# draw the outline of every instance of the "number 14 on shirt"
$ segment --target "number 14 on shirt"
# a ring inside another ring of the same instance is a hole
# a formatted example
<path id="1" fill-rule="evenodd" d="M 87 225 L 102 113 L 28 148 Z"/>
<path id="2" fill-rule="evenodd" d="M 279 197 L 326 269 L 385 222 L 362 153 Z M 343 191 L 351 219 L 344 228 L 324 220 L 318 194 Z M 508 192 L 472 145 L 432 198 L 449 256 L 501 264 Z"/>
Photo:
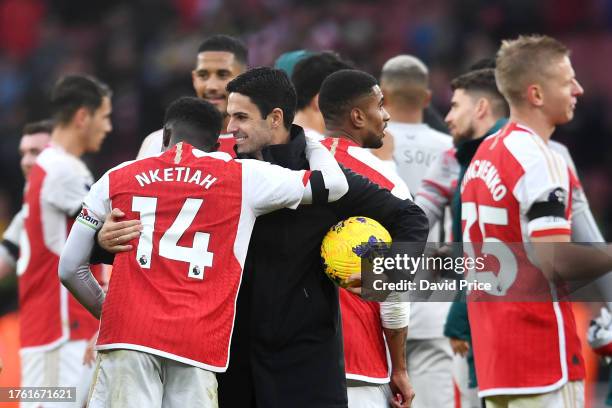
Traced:
<path id="1" fill-rule="evenodd" d="M 208 249 L 210 234 L 202 232 L 195 232 L 192 247 L 179 246 L 178 242 L 181 237 L 190 227 L 203 202 L 202 199 L 187 198 L 174 222 L 163 235 L 159 243 L 159 255 L 165 258 L 189 263 L 188 277 L 200 280 L 204 280 L 204 269 L 213 265 L 213 254 Z M 134 196 L 132 203 L 132 211 L 140 213 L 140 218 L 143 226 L 143 230 L 140 236 L 136 253 L 136 258 L 141 268 L 150 269 L 151 265 L 151 256 L 153 248 L 153 234 L 156 216 L 157 198 L 153 197 L 144 197 Z"/>

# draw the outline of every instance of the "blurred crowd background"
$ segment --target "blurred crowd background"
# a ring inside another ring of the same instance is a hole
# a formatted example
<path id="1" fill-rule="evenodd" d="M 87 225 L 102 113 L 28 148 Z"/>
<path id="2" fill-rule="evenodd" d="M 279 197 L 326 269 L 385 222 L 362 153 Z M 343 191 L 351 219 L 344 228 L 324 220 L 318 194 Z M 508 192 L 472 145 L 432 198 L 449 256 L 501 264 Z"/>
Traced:
<path id="1" fill-rule="evenodd" d="M 113 131 L 108 137 L 100 154 L 86 158 L 96 177 L 112 166 L 134 157 L 142 139 L 162 124 L 164 107 L 177 96 L 193 94 L 190 71 L 194 68 L 198 45 L 208 34 L 221 32 L 241 37 L 249 46 L 251 66 L 270 65 L 283 52 L 298 49 L 322 50 L 333 49 L 362 69 L 377 76 L 385 60 L 399 53 L 415 54 L 430 66 L 434 105 L 443 115 L 447 112 L 451 93 L 449 86 L 450 80 L 480 58 L 493 56 L 502 39 L 522 33 L 545 33 L 560 39 L 572 49 L 574 67 L 586 93 L 579 102 L 574 121 L 558 130 L 553 137 L 569 146 L 573 155 L 594 213 L 607 240 L 612 240 L 612 116 L 608 114 L 612 108 L 612 0 L 355 0 L 351 1 L 243 0 L 90 0 L 86 1 L 54 0 L 0 0 L 0 199 L 0 232 L 20 206 L 23 179 L 19 170 L 17 149 L 22 127 L 26 122 L 46 118 L 48 114 L 48 94 L 53 83 L 63 74 L 75 72 L 91 73 L 108 83 L 114 91 Z"/>

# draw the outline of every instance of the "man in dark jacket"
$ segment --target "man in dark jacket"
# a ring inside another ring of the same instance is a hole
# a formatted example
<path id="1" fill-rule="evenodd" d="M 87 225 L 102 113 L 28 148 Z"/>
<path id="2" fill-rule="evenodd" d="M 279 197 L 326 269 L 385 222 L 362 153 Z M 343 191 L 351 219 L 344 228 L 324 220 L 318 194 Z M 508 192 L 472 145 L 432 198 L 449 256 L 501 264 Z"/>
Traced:
<path id="1" fill-rule="evenodd" d="M 320 252 L 322 238 L 333 224 L 351 216 L 366 216 L 376 219 L 388 229 L 394 241 L 425 242 L 428 230 L 427 221 L 422 211 L 413 202 L 400 200 L 361 177 L 347 170 L 349 192 L 333 206 L 303 206 L 292 212 L 282 210 L 259 218 L 256 222 L 248 252 L 243 281 L 238 300 L 236 320 L 231 349 L 231 361 L 227 373 L 219 376 L 219 402 L 221 407 L 247 406 L 268 407 L 343 407 L 347 405 L 337 287 L 323 273 Z M 307 165 L 304 154 L 305 138 L 302 128 L 292 124 L 295 108 L 295 92 L 284 72 L 267 68 L 258 68 L 246 72 L 228 84 L 228 112 L 230 119 L 227 130 L 234 133 L 238 156 L 257 158 L 292 169 L 305 169 Z"/>

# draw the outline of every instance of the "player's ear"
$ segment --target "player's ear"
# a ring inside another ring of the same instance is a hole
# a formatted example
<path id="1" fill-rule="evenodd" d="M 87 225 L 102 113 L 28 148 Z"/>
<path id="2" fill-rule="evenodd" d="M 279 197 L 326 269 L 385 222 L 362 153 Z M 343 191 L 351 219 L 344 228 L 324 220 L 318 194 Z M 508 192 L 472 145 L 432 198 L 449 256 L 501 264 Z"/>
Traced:
<path id="1" fill-rule="evenodd" d="M 92 115 L 92 114 L 88 108 L 83 106 L 77 109 L 73 116 L 73 123 L 78 127 L 83 127 L 87 121 Z"/>
<path id="2" fill-rule="evenodd" d="M 317 93 L 312 99 L 309 105 L 314 111 L 320 113 L 319 104 L 319 93 Z"/>
<path id="3" fill-rule="evenodd" d="M 489 110 L 491 105 L 488 99 L 482 97 L 477 100 L 475 108 L 475 115 L 477 119 L 481 119 L 486 115 Z"/>
<path id="4" fill-rule="evenodd" d="M 532 84 L 527 87 L 527 92 L 526 97 L 528 102 L 532 105 L 539 107 L 543 105 L 544 101 L 544 97 L 542 87 L 538 84 Z"/>
<path id="5" fill-rule="evenodd" d="M 270 125 L 271 124 L 272 129 L 275 129 L 283 126 L 283 117 L 284 115 L 282 109 L 278 108 L 274 108 L 267 117 L 271 119 Z"/>
<path id="6" fill-rule="evenodd" d="M 366 120 L 366 116 L 364 111 L 358 107 L 353 107 L 351 110 L 350 114 L 350 118 L 352 125 L 356 128 L 362 128 L 365 126 Z"/>

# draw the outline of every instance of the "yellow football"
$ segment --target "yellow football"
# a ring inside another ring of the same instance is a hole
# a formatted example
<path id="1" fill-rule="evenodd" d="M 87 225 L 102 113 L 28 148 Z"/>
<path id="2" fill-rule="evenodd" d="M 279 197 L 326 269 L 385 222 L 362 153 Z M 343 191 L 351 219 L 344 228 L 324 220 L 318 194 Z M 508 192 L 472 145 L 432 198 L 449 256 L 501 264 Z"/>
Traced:
<path id="1" fill-rule="evenodd" d="M 349 218 L 338 223 L 331 228 L 323 239 L 321 250 L 325 273 L 336 283 L 343 288 L 348 286 L 347 278 L 352 275 L 361 273 L 363 259 L 371 263 L 374 257 L 381 256 L 389 249 L 391 242 L 391 237 L 388 231 L 378 222 L 369 218 L 360 216 Z"/>

